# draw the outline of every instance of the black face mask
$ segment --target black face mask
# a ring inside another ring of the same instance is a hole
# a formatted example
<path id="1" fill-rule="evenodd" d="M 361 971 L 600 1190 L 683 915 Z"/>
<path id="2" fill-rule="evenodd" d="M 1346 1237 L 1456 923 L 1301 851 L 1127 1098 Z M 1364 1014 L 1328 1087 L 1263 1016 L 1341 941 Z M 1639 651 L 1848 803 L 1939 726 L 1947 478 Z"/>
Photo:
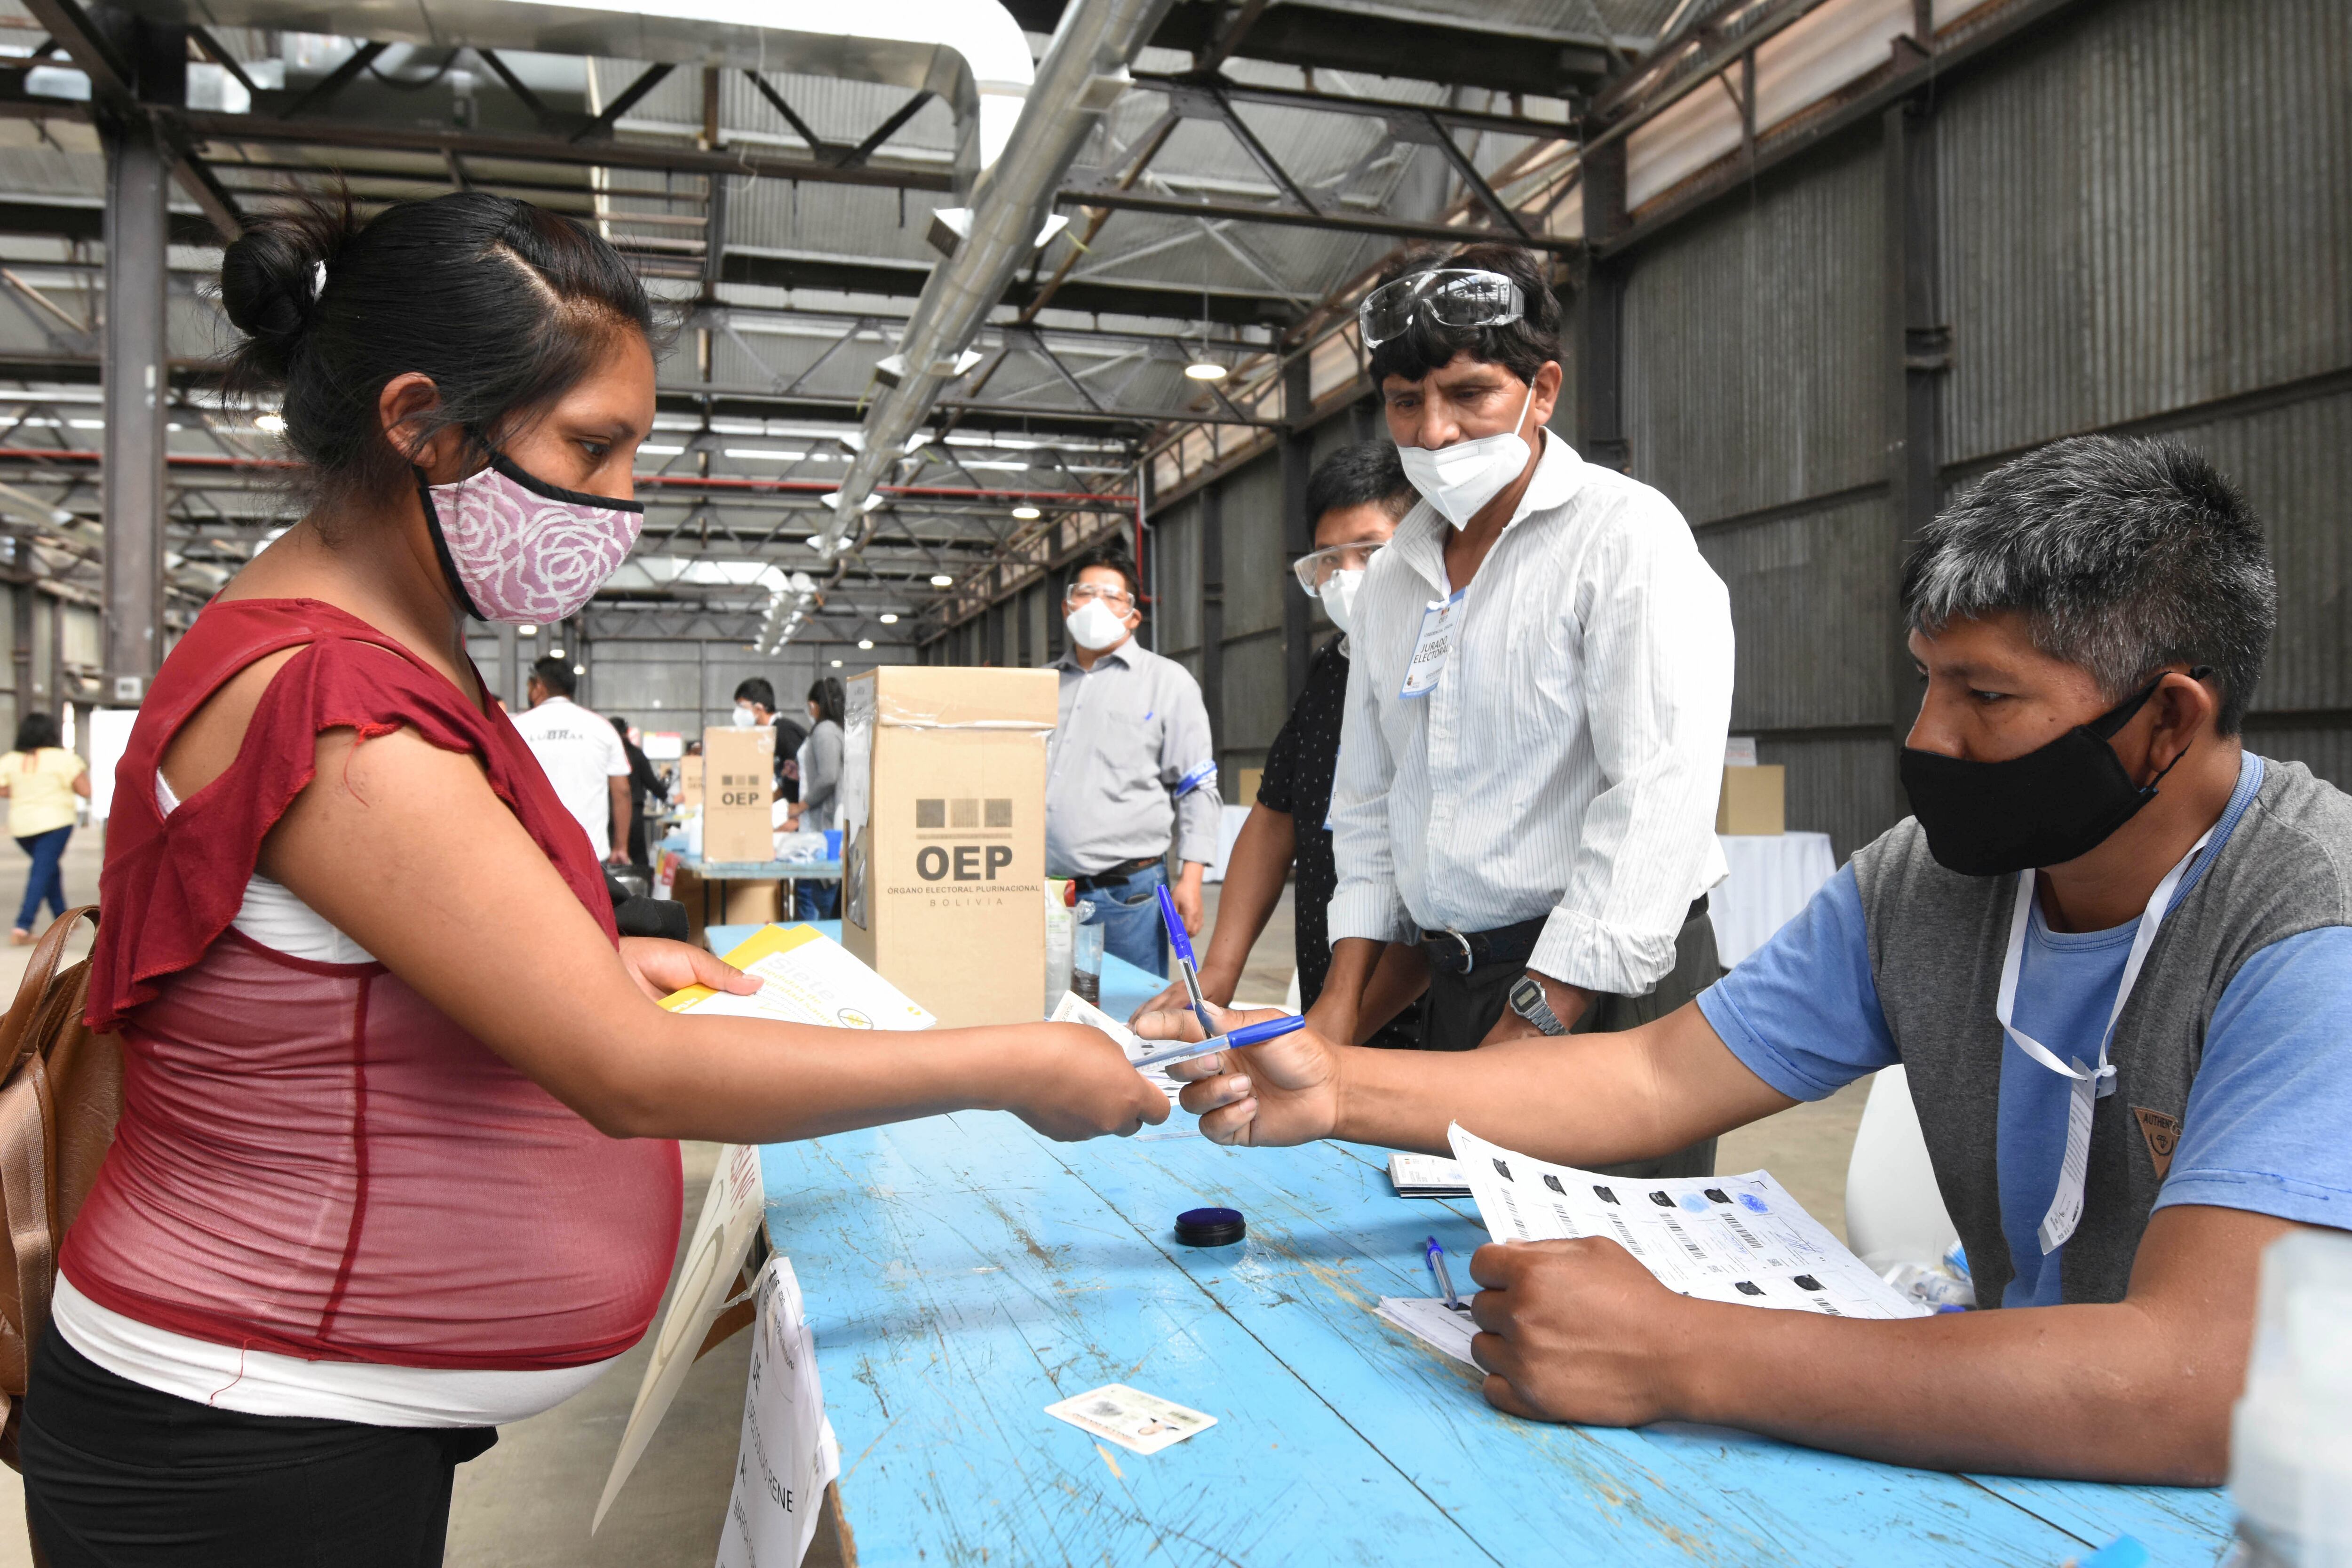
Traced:
<path id="1" fill-rule="evenodd" d="M 2108 742 L 2134 716 L 2162 682 L 2160 679 L 2088 724 L 2077 726 L 2035 751 L 2000 763 L 1965 760 L 1906 747 L 1899 774 L 1935 859 L 1947 869 L 1970 876 L 2000 875 L 2069 862 L 2098 846 L 2158 795 L 2158 784 L 2180 759 L 2178 755 L 2146 787 L 2136 785 Z M 2209 671 L 2196 668 L 2189 675 L 2200 679 Z"/>

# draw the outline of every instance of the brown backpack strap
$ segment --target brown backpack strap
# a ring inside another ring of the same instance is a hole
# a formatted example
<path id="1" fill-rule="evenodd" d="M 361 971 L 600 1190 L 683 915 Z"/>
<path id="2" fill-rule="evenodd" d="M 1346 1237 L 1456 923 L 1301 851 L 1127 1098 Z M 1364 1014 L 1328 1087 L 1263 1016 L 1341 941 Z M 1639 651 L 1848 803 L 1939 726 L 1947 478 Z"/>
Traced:
<path id="1" fill-rule="evenodd" d="M 42 936 L 30 957 L 16 999 L 0 1026 L 0 1081 L 16 1068 L 26 1048 L 27 1031 L 51 983 L 68 940 L 78 921 L 87 917 L 95 928 L 100 914 L 97 905 L 84 905 L 68 910 L 54 921 Z"/>
<path id="2" fill-rule="evenodd" d="M 22 1358 L 26 1363 L 47 1321 L 56 1266 L 57 1240 L 52 1226 L 49 1183 L 51 1110 L 47 1105 L 46 1065 L 37 1057 L 26 1064 L 0 1091 L 0 1197 L 5 1197 L 9 1244 L 12 1248 Z M 21 1386 L 5 1392 L 22 1394 Z"/>

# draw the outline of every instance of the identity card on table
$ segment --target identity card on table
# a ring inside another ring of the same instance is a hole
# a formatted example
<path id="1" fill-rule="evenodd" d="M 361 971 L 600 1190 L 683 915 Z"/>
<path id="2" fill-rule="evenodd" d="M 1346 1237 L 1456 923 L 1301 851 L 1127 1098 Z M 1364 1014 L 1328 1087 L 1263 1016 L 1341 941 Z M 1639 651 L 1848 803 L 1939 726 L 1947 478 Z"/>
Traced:
<path id="1" fill-rule="evenodd" d="M 906 1031 L 929 1028 L 937 1019 L 842 946 L 809 926 L 768 924 L 723 956 L 728 963 L 762 981 L 762 990 L 748 996 L 719 993 L 700 985 L 691 985 L 663 999 L 662 1005 L 676 1012 L 765 1018 L 827 1026 Z"/>
<path id="2" fill-rule="evenodd" d="M 1385 1297 L 1379 1299 L 1375 1312 L 1382 1321 L 1414 1336 L 1449 1358 L 1474 1368 L 1477 1367 L 1471 1352 L 1471 1341 L 1478 1331 L 1471 1318 L 1438 1299 L 1413 1297 Z"/>
<path id="3" fill-rule="evenodd" d="M 1152 1454 L 1216 1425 L 1216 1418 L 1118 1383 L 1046 1406 L 1045 1413 L 1139 1454 Z"/>
<path id="4" fill-rule="evenodd" d="M 1801 1206 L 1769 1174 L 1633 1180 L 1543 1163 L 1479 1139 L 1455 1124 L 1449 1128 L 1449 1139 L 1489 1233 L 1497 1241 L 1603 1237 L 1615 1240 L 1671 1289 L 1697 1299 L 1871 1319 L 1895 1319 L 1928 1315 L 1929 1309 L 1907 1300 L 1874 1274 Z"/>

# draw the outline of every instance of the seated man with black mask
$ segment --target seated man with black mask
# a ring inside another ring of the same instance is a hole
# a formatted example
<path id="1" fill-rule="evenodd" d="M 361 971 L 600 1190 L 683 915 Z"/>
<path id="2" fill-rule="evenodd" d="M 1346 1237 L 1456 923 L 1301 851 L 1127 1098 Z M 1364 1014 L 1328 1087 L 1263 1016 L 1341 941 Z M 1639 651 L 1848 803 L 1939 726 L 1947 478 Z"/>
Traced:
<path id="1" fill-rule="evenodd" d="M 1475 1254 L 1476 1353 L 1494 1405 L 1520 1415 L 1622 1426 L 1673 1418 L 1741 1426 L 1822 1447 L 1927 1466 L 2129 1481 L 2210 1484 L 2226 1469 L 2230 1405 L 2242 1385 L 2263 1246 L 2298 1224 L 2352 1229 L 2352 802 L 2302 766 L 2249 753 L 2239 734 L 2275 621 L 2275 582 L 2256 518 L 2203 458 L 2172 443 L 2082 437 L 2042 448 L 1987 476 L 1930 526 L 1907 563 L 1902 593 L 1925 692 L 1901 761 L 1915 815 L 1869 845 L 1768 945 L 1692 1004 L 1639 1029 L 1437 1056 L 1333 1047 L 1310 1033 L 1175 1068 L 1210 1137 L 1251 1145 L 1335 1137 L 1443 1152 L 1448 1122 L 1540 1159 L 1582 1166 L 1639 1159 L 1821 1097 L 1883 1066 L 1904 1063 L 1939 1187 L 1965 1245 L 1981 1310 L 1885 1322 L 1729 1306 L 1674 1295 L 1611 1240 L 1490 1245 Z M 1145 1034 L 1181 1035 L 1181 1015 L 1150 1014 Z"/>

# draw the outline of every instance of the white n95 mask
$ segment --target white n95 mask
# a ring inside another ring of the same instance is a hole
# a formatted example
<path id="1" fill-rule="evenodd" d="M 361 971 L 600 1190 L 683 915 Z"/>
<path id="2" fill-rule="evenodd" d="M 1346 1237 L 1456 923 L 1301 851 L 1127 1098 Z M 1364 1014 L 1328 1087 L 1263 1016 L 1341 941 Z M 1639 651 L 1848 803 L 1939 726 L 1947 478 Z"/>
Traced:
<path id="1" fill-rule="evenodd" d="M 1531 449 L 1517 430 L 1532 403 L 1532 383 L 1512 429 L 1502 434 L 1463 440 L 1440 449 L 1402 446 L 1397 450 L 1409 482 L 1459 531 L 1466 528 L 1471 519 L 1527 468 Z"/>
<path id="2" fill-rule="evenodd" d="M 740 728 L 753 727 L 757 723 L 755 711 L 751 707 L 740 705 L 733 710 L 731 716 L 731 722 L 734 727 Z"/>
<path id="3" fill-rule="evenodd" d="M 1074 640 L 1090 652 L 1099 652 L 1113 647 L 1129 634 L 1124 619 L 1099 598 L 1089 598 L 1076 610 L 1066 616 L 1066 626 Z"/>
<path id="4" fill-rule="evenodd" d="M 1327 613 L 1336 626 L 1343 633 L 1351 631 L 1352 603 L 1366 574 L 1363 569 L 1341 569 L 1331 572 L 1321 585 L 1318 596 Z"/>

